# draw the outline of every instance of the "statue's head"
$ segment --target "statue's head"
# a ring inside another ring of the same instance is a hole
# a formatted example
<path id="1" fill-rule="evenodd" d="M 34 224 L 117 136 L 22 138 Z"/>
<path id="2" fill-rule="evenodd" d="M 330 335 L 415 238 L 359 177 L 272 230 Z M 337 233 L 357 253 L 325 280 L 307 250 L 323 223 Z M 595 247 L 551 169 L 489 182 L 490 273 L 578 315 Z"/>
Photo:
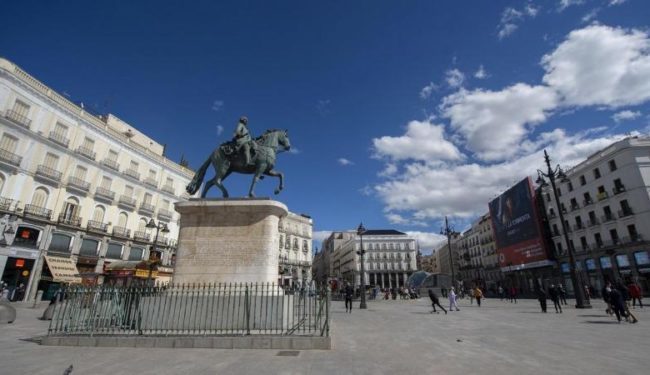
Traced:
<path id="1" fill-rule="evenodd" d="M 245 125 L 247 125 L 248 121 L 248 118 L 246 116 L 242 116 L 241 118 L 240 116 L 239 122 Z"/>

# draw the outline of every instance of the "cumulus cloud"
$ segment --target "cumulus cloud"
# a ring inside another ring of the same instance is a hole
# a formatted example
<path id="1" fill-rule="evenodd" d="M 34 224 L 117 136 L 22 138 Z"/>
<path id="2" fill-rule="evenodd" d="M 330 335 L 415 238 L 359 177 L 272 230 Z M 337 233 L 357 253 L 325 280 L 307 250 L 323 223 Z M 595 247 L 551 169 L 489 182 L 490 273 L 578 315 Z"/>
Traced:
<path id="1" fill-rule="evenodd" d="M 624 121 L 636 119 L 642 115 L 641 112 L 637 111 L 626 110 L 616 113 L 612 116 L 612 119 L 617 123 Z"/>
<path id="2" fill-rule="evenodd" d="M 315 241 L 321 242 L 327 238 L 331 235 L 332 231 L 322 230 L 320 231 L 313 231 L 312 234 L 312 239 Z"/>
<path id="3" fill-rule="evenodd" d="M 571 6 L 578 5 L 580 5 L 584 3 L 584 0 L 560 0 L 558 6 L 558 10 L 561 11 L 562 11 Z M 617 0 L 613 0 L 615 1 Z"/>
<path id="4" fill-rule="evenodd" d="M 535 18 L 539 11 L 539 8 L 534 6 L 531 2 L 521 10 L 511 7 L 506 7 L 502 13 L 500 21 L 497 28 L 498 32 L 497 34 L 499 39 L 502 39 L 510 35 L 516 31 L 521 23 L 527 18 Z"/>
<path id="5" fill-rule="evenodd" d="M 412 121 L 408 124 L 404 135 L 397 137 L 386 136 L 373 139 L 373 145 L 376 156 L 381 157 L 385 157 L 395 161 L 411 159 L 424 161 L 441 160 L 460 160 L 462 156 L 458 148 L 444 137 L 444 125 L 435 125 L 428 121 Z"/>
<path id="6" fill-rule="evenodd" d="M 212 105 L 211 109 L 214 111 L 218 112 L 223 109 L 224 103 L 224 101 L 220 100 L 215 100 Z"/>
<path id="7" fill-rule="evenodd" d="M 339 158 L 338 161 L 339 164 L 343 166 L 355 165 L 353 164 L 355 163 L 350 160 L 345 158 Z"/>
<path id="8" fill-rule="evenodd" d="M 628 0 L 610 0 L 609 2 L 609 6 L 613 6 L 620 5 L 626 2 Z"/>
<path id="9" fill-rule="evenodd" d="M 478 89 L 470 91 L 462 90 L 443 99 L 441 110 L 444 117 L 449 118 L 453 129 L 461 135 L 467 148 L 474 153 L 476 157 L 485 160 L 498 160 L 509 157 L 515 154 L 517 149 L 516 145 L 525 137 L 528 132 L 526 126 L 535 124 L 545 121 L 549 111 L 557 106 L 557 98 L 554 91 L 545 86 L 530 86 L 522 82 L 498 91 Z"/>
<path id="10" fill-rule="evenodd" d="M 601 25 L 592 25 L 581 29 L 572 31 L 565 40 L 551 53 L 542 57 L 542 64 L 546 72 L 542 81 L 561 95 L 563 104 L 569 106 L 579 106 L 600 105 L 614 108 L 622 106 L 639 104 L 650 99 L 650 40 L 647 33 L 637 30 L 628 30 Z"/>
<path id="11" fill-rule="evenodd" d="M 459 70 L 454 68 L 449 70 L 445 73 L 445 80 L 449 86 L 449 87 L 454 88 L 458 88 L 462 86 L 464 82 L 465 78 L 465 75 Z"/>
<path id="12" fill-rule="evenodd" d="M 437 85 L 432 82 L 431 82 L 420 90 L 420 97 L 423 99 L 428 99 L 434 91 L 438 90 L 438 85 Z"/>
<path id="13" fill-rule="evenodd" d="M 420 249 L 424 249 L 429 250 L 437 247 L 446 241 L 446 237 L 437 233 L 432 232 L 412 231 L 407 231 L 406 234 L 416 239 L 420 248 Z M 430 254 L 430 251 L 426 252 Z"/>
<path id="14" fill-rule="evenodd" d="M 488 73 L 487 72 L 484 68 L 483 65 L 480 65 L 479 69 L 474 73 L 474 77 L 478 79 L 485 79 L 489 77 Z"/>
<path id="15" fill-rule="evenodd" d="M 423 221 L 411 219 L 404 218 L 404 217 L 398 214 L 394 213 L 386 213 L 385 216 L 388 221 L 392 224 L 406 226 L 421 226 L 423 227 L 428 225 Z"/>

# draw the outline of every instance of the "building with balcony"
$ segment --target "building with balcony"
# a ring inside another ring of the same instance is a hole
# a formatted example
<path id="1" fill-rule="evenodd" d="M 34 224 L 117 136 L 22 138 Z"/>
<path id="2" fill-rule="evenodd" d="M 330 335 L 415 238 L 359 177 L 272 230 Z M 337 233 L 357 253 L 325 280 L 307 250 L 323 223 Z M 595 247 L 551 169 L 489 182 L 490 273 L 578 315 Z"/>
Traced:
<path id="1" fill-rule="evenodd" d="M 171 266 L 178 232 L 178 215 L 173 209 L 173 203 L 188 198 L 184 189 L 194 172 L 166 158 L 161 145 L 113 115 L 97 116 L 70 101 L 7 60 L 0 58 L 0 231 L 0 277 L 12 288 L 22 283 L 27 284 L 27 298 L 33 298 L 38 288 L 46 291 L 55 282 L 44 255 L 72 259 L 84 281 L 88 283 L 102 283 L 105 267 L 111 262 L 148 260 L 154 234 L 146 225 L 152 218 L 166 223 L 170 231 L 167 237 L 159 237 L 158 250 L 162 250 L 161 267 Z M 141 179 L 141 172 L 147 179 Z"/>
<path id="2" fill-rule="evenodd" d="M 312 277 L 313 249 L 312 237 L 313 227 L 313 221 L 311 217 L 307 215 L 289 212 L 288 215 L 280 219 L 278 227 L 279 237 L 279 270 L 278 283 L 286 288 L 298 288 L 311 285 Z"/>
<path id="3" fill-rule="evenodd" d="M 566 171 L 566 180 L 556 181 L 560 207 L 556 207 L 551 187 L 543 187 L 545 210 L 548 219 L 554 250 L 560 264 L 564 285 L 571 289 L 568 261 L 568 246 L 572 246 L 575 251 L 576 269 L 581 275 L 584 283 L 592 286 L 596 291 L 600 291 L 605 280 L 630 279 L 638 281 L 646 291 L 650 289 L 650 262 L 648 258 L 648 242 L 650 235 L 650 137 L 629 137 L 589 156 L 586 160 Z M 562 210 L 568 229 L 569 245 L 564 240 L 558 210 Z"/>
<path id="4" fill-rule="evenodd" d="M 363 246 L 365 251 L 364 262 L 366 285 L 370 287 L 375 286 L 382 288 L 404 287 L 407 279 L 417 269 L 416 262 L 417 244 L 414 238 L 402 232 L 390 230 L 367 230 L 363 236 Z M 361 240 L 355 231 L 346 231 L 344 232 L 333 232 L 323 243 L 323 251 L 329 251 L 329 269 L 331 273 L 328 278 L 343 282 L 348 282 L 356 288 L 360 287 L 361 264 L 358 252 L 361 248 Z"/>

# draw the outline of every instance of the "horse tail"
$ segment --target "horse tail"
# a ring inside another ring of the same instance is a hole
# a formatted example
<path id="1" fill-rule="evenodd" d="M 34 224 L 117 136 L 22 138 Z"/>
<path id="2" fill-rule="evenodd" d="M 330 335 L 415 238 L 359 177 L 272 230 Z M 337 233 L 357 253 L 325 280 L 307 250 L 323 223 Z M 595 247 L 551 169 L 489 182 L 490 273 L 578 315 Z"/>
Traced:
<path id="1" fill-rule="evenodd" d="M 204 179 L 206 173 L 211 161 L 211 154 L 197 171 L 194 176 L 192 180 L 186 187 L 186 191 L 191 195 L 195 194 L 199 189 Z"/>

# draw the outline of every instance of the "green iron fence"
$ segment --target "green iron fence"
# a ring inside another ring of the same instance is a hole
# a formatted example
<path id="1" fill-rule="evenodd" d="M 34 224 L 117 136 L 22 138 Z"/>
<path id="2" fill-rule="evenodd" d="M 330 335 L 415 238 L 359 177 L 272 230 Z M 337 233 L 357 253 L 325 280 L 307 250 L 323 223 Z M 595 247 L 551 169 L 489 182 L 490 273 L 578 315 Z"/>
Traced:
<path id="1" fill-rule="evenodd" d="M 102 335 L 193 335 L 284 335 L 329 336 L 329 309 L 330 297 L 327 292 L 314 289 L 298 290 L 289 294 L 276 284 L 259 284 L 230 283 L 220 284 L 171 285 L 158 287 L 71 286 L 61 290 L 60 299 L 56 304 L 47 335 L 81 335 L 85 336 Z"/>

